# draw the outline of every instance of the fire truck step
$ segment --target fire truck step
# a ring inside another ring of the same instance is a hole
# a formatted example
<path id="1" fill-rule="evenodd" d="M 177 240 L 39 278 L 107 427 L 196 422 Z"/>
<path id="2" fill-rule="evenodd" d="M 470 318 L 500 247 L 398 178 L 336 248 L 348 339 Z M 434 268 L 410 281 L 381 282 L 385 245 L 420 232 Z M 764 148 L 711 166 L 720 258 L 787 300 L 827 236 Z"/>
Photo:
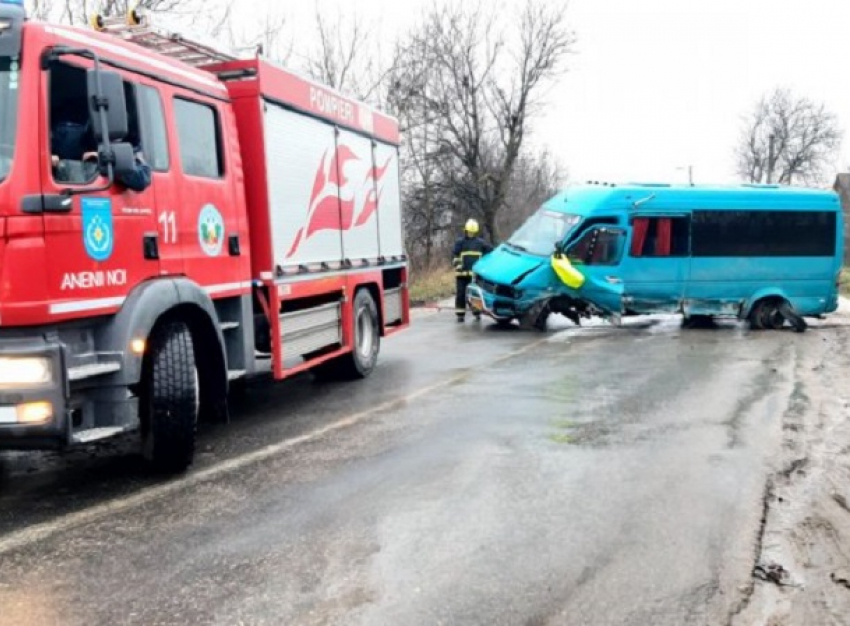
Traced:
<path id="1" fill-rule="evenodd" d="M 106 439 L 125 431 L 126 429 L 122 427 L 103 427 L 101 428 L 97 428 L 89 429 L 73 433 L 72 437 L 73 443 L 84 444 Z"/>
<path id="2" fill-rule="evenodd" d="M 223 332 L 226 331 L 238 329 L 241 325 L 240 322 L 220 322 L 220 328 Z"/>
<path id="3" fill-rule="evenodd" d="M 240 379 L 245 377 L 248 371 L 245 370 L 228 370 L 228 380 L 231 381 Z"/>
<path id="4" fill-rule="evenodd" d="M 121 364 L 116 362 L 110 363 L 97 363 L 69 368 L 69 381 L 74 382 L 113 373 L 117 372 L 121 370 Z"/>

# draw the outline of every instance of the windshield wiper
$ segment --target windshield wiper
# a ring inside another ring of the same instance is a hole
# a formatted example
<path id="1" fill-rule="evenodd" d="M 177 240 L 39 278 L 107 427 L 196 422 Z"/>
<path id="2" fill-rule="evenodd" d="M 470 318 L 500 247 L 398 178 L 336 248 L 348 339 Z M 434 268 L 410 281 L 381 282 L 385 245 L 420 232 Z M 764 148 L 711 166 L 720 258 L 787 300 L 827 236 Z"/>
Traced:
<path id="1" fill-rule="evenodd" d="M 508 246 L 519 251 L 528 253 L 529 252 L 527 248 L 514 243 L 513 243 L 509 241 L 507 242 L 506 242 Z"/>

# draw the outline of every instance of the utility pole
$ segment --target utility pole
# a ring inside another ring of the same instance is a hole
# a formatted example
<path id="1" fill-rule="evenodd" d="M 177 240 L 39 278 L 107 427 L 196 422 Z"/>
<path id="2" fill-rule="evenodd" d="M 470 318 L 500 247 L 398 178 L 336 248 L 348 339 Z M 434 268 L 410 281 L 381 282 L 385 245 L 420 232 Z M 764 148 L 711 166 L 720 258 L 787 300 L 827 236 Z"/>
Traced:
<path id="1" fill-rule="evenodd" d="M 767 169 L 767 184 L 772 184 L 773 173 L 774 165 L 774 150 L 775 136 L 772 132 L 769 136 L 769 147 Z"/>

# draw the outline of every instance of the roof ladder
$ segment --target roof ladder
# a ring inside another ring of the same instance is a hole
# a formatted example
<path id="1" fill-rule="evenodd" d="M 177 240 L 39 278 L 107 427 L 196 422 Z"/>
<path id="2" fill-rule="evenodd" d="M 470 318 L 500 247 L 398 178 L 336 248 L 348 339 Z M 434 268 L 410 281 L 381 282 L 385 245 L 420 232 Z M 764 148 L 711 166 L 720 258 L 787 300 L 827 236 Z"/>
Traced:
<path id="1" fill-rule="evenodd" d="M 233 54 L 218 50 L 210 46 L 184 37 L 176 33 L 172 33 L 153 28 L 148 17 L 133 9 L 124 18 L 116 17 L 105 18 L 97 15 L 92 18 L 91 25 L 97 31 L 114 35 L 126 41 L 136 44 L 149 50 L 195 67 L 200 67 L 213 64 L 237 60 Z"/>

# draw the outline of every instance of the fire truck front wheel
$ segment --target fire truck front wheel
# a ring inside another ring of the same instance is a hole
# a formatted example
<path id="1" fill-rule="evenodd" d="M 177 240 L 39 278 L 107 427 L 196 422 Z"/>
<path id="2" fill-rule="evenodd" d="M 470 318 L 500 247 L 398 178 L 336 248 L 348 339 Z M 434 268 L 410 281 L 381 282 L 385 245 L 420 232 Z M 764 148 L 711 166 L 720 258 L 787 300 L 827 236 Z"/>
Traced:
<path id="1" fill-rule="evenodd" d="M 149 350 L 142 368 L 142 387 L 140 401 L 140 413 L 143 453 L 155 470 L 170 473 L 182 472 L 193 462 L 199 402 L 199 383 L 191 334 L 187 325 L 180 321 L 170 321 L 156 327 L 149 340 Z"/>

